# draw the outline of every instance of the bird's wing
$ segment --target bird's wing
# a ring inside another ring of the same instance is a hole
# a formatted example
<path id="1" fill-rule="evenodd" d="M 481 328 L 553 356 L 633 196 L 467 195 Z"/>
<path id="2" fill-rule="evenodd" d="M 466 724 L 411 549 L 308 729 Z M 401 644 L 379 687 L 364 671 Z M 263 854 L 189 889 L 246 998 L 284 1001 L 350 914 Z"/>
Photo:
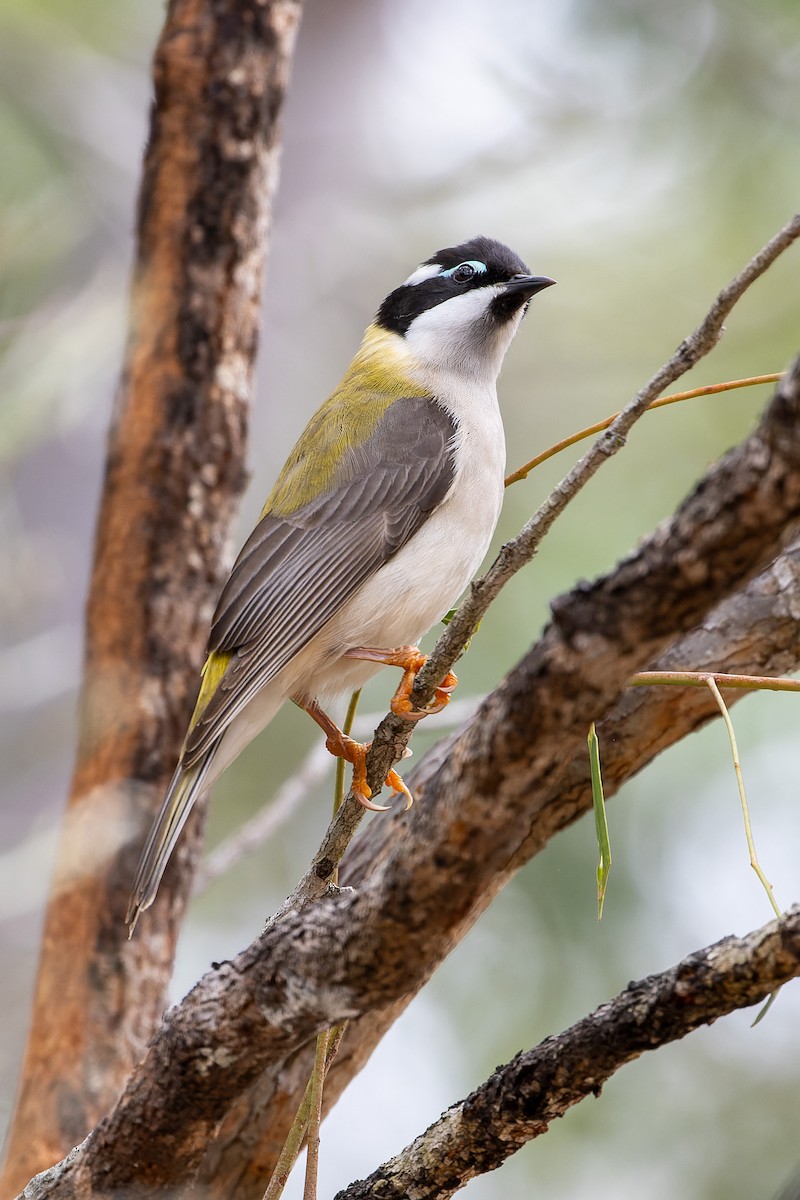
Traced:
<path id="1" fill-rule="evenodd" d="M 407 542 L 444 499 L 453 483 L 455 420 L 446 409 L 428 397 L 396 399 L 384 412 L 366 443 L 346 451 L 332 485 L 323 494 L 286 516 L 266 511 L 243 548 L 221 596 L 212 625 L 209 648 L 213 656 L 230 656 L 221 678 L 186 739 L 183 760 L 188 767 L 216 741 L 245 704 L 281 670 L 347 602 L 361 586 Z"/>

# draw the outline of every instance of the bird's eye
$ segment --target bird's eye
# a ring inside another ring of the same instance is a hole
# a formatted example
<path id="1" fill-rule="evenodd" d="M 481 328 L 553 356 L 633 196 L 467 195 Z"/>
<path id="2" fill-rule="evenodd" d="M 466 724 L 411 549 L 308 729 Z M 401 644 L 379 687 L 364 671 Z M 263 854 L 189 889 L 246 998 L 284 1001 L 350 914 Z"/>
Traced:
<path id="1" fill-rule="evenodd" d="M 477 273 L 484 273 L 488 270 L 485 264 L 476 260 L 469 260 L 462 263 L 441 273 L 442 277 L 452 278 L 456 282 L 461 284 L 466 283 L 473 279 Z"/>

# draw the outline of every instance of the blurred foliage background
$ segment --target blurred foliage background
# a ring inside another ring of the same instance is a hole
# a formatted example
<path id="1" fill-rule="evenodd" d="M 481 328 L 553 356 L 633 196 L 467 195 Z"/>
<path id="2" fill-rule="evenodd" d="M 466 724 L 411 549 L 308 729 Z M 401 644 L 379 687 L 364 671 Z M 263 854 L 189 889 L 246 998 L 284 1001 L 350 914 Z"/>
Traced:
<path id="1" fill-rule="evenodd" d="M 310 1 L 306 7 L 285 121 L 283 165 L 266 284 L 264 329 L 252 434 L 252 486 L 242 507 L 241 532 L 249 530 L 278 468 L 306 419 L 336 381 L 381 297 L 435 249 L 481 231 L 499 237 L 560 285 L 536 300 L 500 380 L 511 464 L 621 406 L 699 320 L 716 291 L 791 214 L 800 196 L 800 11 L 795 0 L 676 0 L 665 6 L 638 0 L 498 0 Z M 3 0 L 0 4 L 0 236 L 4 282 L 0 320 L 0 525 L 6 558 L 0 586 L 0 733 L 5 801 L 0 812 L 0 901 L 4 1019 L 0 1036 L 0 1128 L 9 1116 L 24 1039 L 49 867 L 71 766 L 84 601 L 107 426 L 124 335 L 134 205 L 150 97 L 149 62 L 162 17 L 161 5 L 134 0 Z M 615 857 L 604 921 L 595 920 L 593 825 L 582 822 L 523 870 L 392 1032 L 324 1128 L 322 1194 L 331 1193 L 399 1148 L 501 1061 L 576 1019 L 628 983 L 729 932 L 743 932 L 770 918 L 768 903 L 749 870 L 725 734 L 716 725 L 661 759 L 614 802 L 610 814 Z M 469 1198 L 692 1196 L 733 1200 L 775 1196 L 796 1170 L 800 996 L 788 988 L 757 1030 L 746 1012 L 623 1070 L 596 1103 L 585 1103 L 501 1170 L 467 1187 Z M 684 496 L 707 463 L 750 430 L 769 392 L 762 389 L 702 400 L 650 416 L 559 524 L 533 565 L 504 592 L 459 669 L 462 697 L 489 688 L 538 635 L 552 595 L 610 566 Z M 330 788 L 316 791 L 272 840 L 194 904 L 179 953 L 176 998 L 205 968 L 248 942 L 295 881 L 327 820 Z M 736 708 L 736 720 L 761 858 L 784 906 L 798 897 L 797 700 L 760 694 Z M 686 386 L 783 368 L 800 346 L 797 249 L 759 282 L 732 316 L 723 345 L 688 378 Z M 286 711 L 216 790 L 209 832 L 212 844 L 260 807 L 319 737 L 303 715 Z M 512 534 L 570 463 L 567 455 L 510 491 L 496 542 Z M 395 683 L 382 677 L 362 704 L 380 710 Z M 437 734 L 433 720 L 414 738 L 417 756 Z"/>

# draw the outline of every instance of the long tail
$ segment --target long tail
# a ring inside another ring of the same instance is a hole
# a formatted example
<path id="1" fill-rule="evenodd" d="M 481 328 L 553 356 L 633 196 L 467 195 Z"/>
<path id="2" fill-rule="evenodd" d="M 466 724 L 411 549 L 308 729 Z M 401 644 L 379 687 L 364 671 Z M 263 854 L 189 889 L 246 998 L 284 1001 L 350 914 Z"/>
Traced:
<path id="1" fill-rule="evenodd" d="M 126 916 L 126 922 L 129 926 L 128 937 L 132 937 L 138 918 L 153 902 L 172 851 L 194 803 L 200 793 L 219 744 L 215 743 L 197 762 L 187 769 L 179 763 L 169 785 L 159 813 L 151 829 L 139 861 Z"/>

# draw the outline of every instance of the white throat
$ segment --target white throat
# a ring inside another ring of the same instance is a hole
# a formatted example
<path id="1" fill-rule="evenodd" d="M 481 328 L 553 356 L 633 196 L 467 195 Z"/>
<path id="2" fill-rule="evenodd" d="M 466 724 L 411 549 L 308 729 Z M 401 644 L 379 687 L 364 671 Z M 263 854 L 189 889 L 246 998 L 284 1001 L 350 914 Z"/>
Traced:
<path id="1" fill-rule="evenodd" d="M 482 385 L 493 390 L 506 352 L 519 326 L 523 308 L 508 321 L 498 324 L 487 311 L 493 299 L 503 291 L 501 285 L 472 290 L 425 311 L 411 322 L 404 339 L 410 352 L 412 362 L 423 370 L 438 375 L 460 376 L 474 384 Z"/>

